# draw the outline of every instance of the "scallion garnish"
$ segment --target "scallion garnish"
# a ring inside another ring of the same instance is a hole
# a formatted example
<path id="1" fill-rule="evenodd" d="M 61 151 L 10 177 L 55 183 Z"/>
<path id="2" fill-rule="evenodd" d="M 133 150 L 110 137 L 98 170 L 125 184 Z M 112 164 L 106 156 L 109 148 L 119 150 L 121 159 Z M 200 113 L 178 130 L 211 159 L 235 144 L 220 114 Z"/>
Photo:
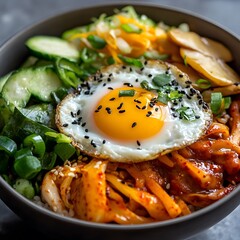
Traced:
<path id="1" fill-rule="evenodd" d="M 102 38 L 99 37 L 95 35 L 89 35 L 87 38 L 88 42 L 89 41 L 93 48 L 98 49 L 102 49 L 106 46 L 107 42 Z"/>
<path id="2" fill-rule="evenodd" d="M 185 67 L 186 66 L 188 66 L 187 59 L 186 55 L 184 55 L 183 59 Z"/>
<path id="3" fill-rule="evenodd" d="M 161 87 L 166 85 L 170 83 L 171 81 L 171 76 L 167 74 L 159 74 L 155 76 L 152 80 L 152 81 L 156 86 Z"/>
<path id="4" fill-rule="evenodd" d="M 121 27 L 125 32 L 130 33 L 138 33 L 138 34 L 142 32 L 142 29 L 141 29 L 137 26 L 133 24 L 128 23 L 130 24 L 125 23 L 127 24 L 122 24 Z"/>
<path id="5" fill-rule="evenodd" d="M 182 107 L 176 110 L 179 114 L 180 118 L 190 121 L 192 121 L 196 119 L 193 109 L 192 109 L 188 107 Z"/>
<path id="6" fill-rule="evenodd" d="M 143 80 L 140 84 L 143 89 L 145 89 L 149 91 L 151 90 L 151 87 L 149 86 L 149 82 L 145 80 Z"/>
<path id="7" fill-rule="evenodd" d="M 135 90 L 131 89 L 129 90 L 120 90 L 119 93 L 119 97 L 133 97 L 135 94 Z"/>
<path id="8" fill-rule="evenodd" d="M 162 103 L 164 104 L 168 104 L 166 103 L 170 100 L 169 99 L 167 94 L 162 92 L 158 92 L 158 96 L 157 100 Z"/>
<path id="9" fill-rule="evenodd" d="M 136 67 L 142 68 L 143 66 L 142 62 L 141 61 L 141 60 L 133 58 L 127 57 L 120 55 L 117 56 L 125 63 L 129 65 L 132 65 Z"/>
<path id="10" fill-rule="evenodd" d="M 178 92 L 177 90 L 173 90 L 175 91 L 171 91 L 168 95 L 169 99 L 172 100 L 178 99 L 183 96 L 183 94 Z"/>
<path id="11" fill-rule="evenodd" d="M 219 114 L 222 104 L 222 93 L 220 92 L 215 92 L 211 94 L 211 101 L 210 103 L 211 109 L 214 115 L 215 114 Z"/>
<path id="12" fill-rule="evenodd" d="M 196 82 L 197 86 L 202 89 L 207 89 L 211 87 L 211 84 L 209 80 L 203 79 L 198 79 Z"/>
<path id="13" fill-rule="evenodd" d="M 231 103 L 231 97 L 224 97 L 224 109 L 228 109 L 230 107 Z"/>

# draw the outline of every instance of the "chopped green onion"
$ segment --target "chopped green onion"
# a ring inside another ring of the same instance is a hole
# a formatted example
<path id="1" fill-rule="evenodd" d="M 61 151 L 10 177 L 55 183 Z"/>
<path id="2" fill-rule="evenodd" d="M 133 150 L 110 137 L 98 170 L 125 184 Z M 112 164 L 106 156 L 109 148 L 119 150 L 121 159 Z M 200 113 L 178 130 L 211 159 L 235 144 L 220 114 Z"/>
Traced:
<path id="1" fill-rule="evenodd" d="M 23 140 L 23 146 L 32 148 L 33 155 L 34 154 L 41 158 L 44 154 L 46 149 L 45 143 L 40 135 L 34 134 L 32 134 L 28 136 Z"/>
<path id="2" fill-rule="evenodd" d="M 42 169 L 47 170 L 51 170 L 54 166 L 56 162 L 57 158 L 57 154 L 55 152 L 51 152 L 49 153 L 45 153 L 45 154 L 41 160 Z"/>
<path id="3" fill-rule="evenodd" d="M 80 56 L 81 60 L 85 63 L 91 63 L 95 61 L 96 61 L 97 57 L 98 57 L 98 53 L 94 50 L 89 48 L 83 48 L 80 52 Z"/>
<path id="4" fill-rule="evenodd" d="M 89 35 L 87 38 L 88 42 L 89 41 L 93 48 L 98 49 L 102 49 L 106 46 L 107 42 L 102 38 L 99 37 L 95 35 Z"/>
<path id="5" fill-rule="evenodd" d="M 11 139 L 5 136 L 0 136 L 0 151 L 4 151 L 5 152 L 9 155 L 13 155 L 16 152 L 17 148 L 17 144 Z"/>
<path id="6" fill-rule="evenodd" d="M 203 79 L 198 79 L 196 82 L 197 86 L 202 89 L 207 89 L 211 87 L 211 82 L 209 80 Z"/>
<path id="7" fill-rule="evenodd" d="M 161 87 L 166 85 L 170 83 L 171 81 L 171 76 L 167 74 L 159 74 L 155 76 L 152 80 L 152 81 L 156 86 Z"/>
<path id="8" fill-rule="evenodd" d="M 231 103 L 231 97 L 225 97 L 223 98 L 224 100 L 224 109 L 228 109 L 230 107 Z"/>
<path id="9" fill-rule="evenodd" d="M 35 177 L 41 170 L 42 169 L 41 164 L 38 158 L 34 156 L 26 156 L 21 158 L 15 159 L 13 166 L 15 171 L 19 177 L 26 179 L 31 179 Z"/>
<path id="10" fill-rule="evenodd" d="M 159 91 L 158 93 L 158 97 L 157 100 L 162 103 L 164 104 L 168 104 L 167 103 L 169 100 L 168 95 L 165 93 Z"/>
<path id="11" fill-rule="evenodd" d="M 119 97 L 133 97 L 135 94 L 135 90 L 131 89 L 132 90 L 120 90 L 119 93 Z"/>
<path id="12" fill-rule="evenodd" d="M 130 33 L 138 33 L 138 34 L 142 32 L 142 29 L 141 29 L 137 26 L 133 24 L 129 24 L 125 23 L 127 24 L 122 24 L 121 27 L 125 32 Z"/>
<path id="13" fill-rule="evenodd" d="M 169 58 L 169 55 L 167 54 L 159 54 L 159 52 L 157 51 L 151 50 L 153 51 L 147 51 L 144 53 L 144 57 L 148 59 L 161 60 L 165 60 Z"/>
<path id="14" fill-rule="evenodd" d="M 220 108 L 221 110 L 222 102 L 222 93 L 220 92 L 214 92 L 216 93 L 211 93 L 211 101 L 210 103 L 211 109 L 214 115 L 215 114 L 219 114 Z"/>
<path id="15" fill-rule="evenodd" d="M 128 64 L 131 65 L 136 66 L 134 67 L 139 67 L 139 68 L 143 67 L 143 65 L 141 61 L 141 60 L 133 58 L 127 57 L 120 55 L 117 56 L 123 61 L 123 62 Z"/>
<path id="16" fill-rule="evenodd" d="M 107 64 L 110 65 L 114 64 L 115 62 L 114 58 L 112 57 L 108 57 L 107 60 Z"/>
<path id="17" fill-rule="evenodd" d="M 29 199 L 32 199 L 34 197 L 35 193 L 34 189 L 31 182 L 25 179 L 17 179 L 14 185 L 13 186 L 14 189 L 22 195 Z"/>
<path id="18" fill-rule="evenodd" d="M 58 143 L 54 148 L 54 152 L 64 161 L 69 159 L 76 151 L 74 147 L 74 146 L 69 143 Z"/>
<path id="19" fill-rule="evenodd" d="M 168 94 L 169 99 L 172 100 L 178 99 L 182 97 L 183 95 L 184 94 L 180 93 L 176 90 L 172 91 Z"/>
<path id="20" fill-rule="evenodd" d="M 150 88 L 149 83 L 147 80 L 143 80 L 140 84 L 142 88 L 148 90 L 148 91 L 151 90 L 151 86 Z"/>
<path id="21" fill-rule="evenodd" d="M 14 156 L 15 160 L 17 160 L 27 156 L 33 156 L 33 154 L 30 148 L 22 148 L 16 152 Z"/>
<path id="22" fill-rule="evenodd" d="M 191 121 L 195 120 L 196 119 L 193 109 L 192 109 L 188 107 L 182 107 L 178 109 L 177 110 L 178 114 L 179 112 L 180 117 L 186 120 Z"/>
<path id="23" fill-rule="evenodd" d="M 55 139 L 57 143 L 69 143 L 71 142 L 71 138 L 61 133 L 51 132 L 46 132 L 45 135 L 51 137 Z"/>
<path id="24" fill-rule="evenodd" d="M 53 102 L 56 104 L 60 103 L 60 100 L 61 102 L 63 98 L 68 94 L 68 90 L 66 89 L 67 88 L 61 87 L 59 88 L 55 91 L 51 92 L 51 97 Z"/>

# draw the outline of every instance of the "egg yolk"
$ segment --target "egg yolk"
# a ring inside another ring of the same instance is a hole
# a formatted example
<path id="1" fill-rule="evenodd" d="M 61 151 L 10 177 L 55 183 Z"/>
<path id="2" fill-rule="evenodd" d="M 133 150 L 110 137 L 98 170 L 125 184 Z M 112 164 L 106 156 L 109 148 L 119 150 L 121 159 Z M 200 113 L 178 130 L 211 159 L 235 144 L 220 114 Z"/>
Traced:
<path id="1" fill-rule="evenodd" d="M 166 114 L 166 106 L 162 105 L 160 102 L 156 102 L 156 98 L 155 94 L 144 89 L 138 88 L 123 87 L 112 90 L 107 94 L 101 98 L 96 107 L 93 114 L 95 123 L 98 128 L 107 136 L 113 139 L 122 141 L 131 140 L 141 140 L 149 138 L 155 135 L 160 132 L 163 126 Z M 128 96 L 128 94 L 125 96 L 120 95 L 123 93 L 127 93 L 126 91 L 131 90 L 132 96 Z"/>

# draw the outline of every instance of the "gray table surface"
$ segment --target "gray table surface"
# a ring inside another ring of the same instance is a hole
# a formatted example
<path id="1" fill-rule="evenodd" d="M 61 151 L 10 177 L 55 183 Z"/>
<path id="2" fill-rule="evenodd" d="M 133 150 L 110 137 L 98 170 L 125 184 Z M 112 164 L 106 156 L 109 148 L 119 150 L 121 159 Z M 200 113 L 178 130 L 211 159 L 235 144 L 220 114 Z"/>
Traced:
<path id="1" fill-rule="evenodd" d="M 124 2 L 122 1 L 106 0 L 102 1 L 96 0 L 18 0 L 0 0 L 0 45 L 2 45 L 6 40 L 17 32 L 34 23 L 48 16 L 67 10 L 76 8 L 80 6 L 87 6 L 96 3 Z M 154 0 L 138 0 L 137 2 L 151 2 L 180 8 L 192 11 L 212 20 L 227 28 L 232 32 L 240 36 L 240 0 Z M 22 239 L 42 239 L 41 235 L 31 232 L 27 224 L 18 217 L 0 200 L 0 239 L 12 239 L 15 237 Z M 240 206 L 231 213 L 231 214 L 211 228 L 191 238 L 191 240 L 198 240 L 202 239 L 207 240 L 240 240 Z"/>

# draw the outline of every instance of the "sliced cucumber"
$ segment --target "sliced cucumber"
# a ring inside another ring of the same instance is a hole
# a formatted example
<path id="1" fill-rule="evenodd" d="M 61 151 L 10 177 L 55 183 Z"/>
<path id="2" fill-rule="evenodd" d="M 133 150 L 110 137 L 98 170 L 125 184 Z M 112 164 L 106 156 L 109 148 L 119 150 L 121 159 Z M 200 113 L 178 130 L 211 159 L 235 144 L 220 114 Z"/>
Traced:
<path id="1" fill-rule="evenodd" d="M 12 104 L 18 107 L 25 107 L 29 100 L 32 95 L 44 102 L 51 102 L 51 92 L 56 90 L 60 87 L 62 87 L 62 82 L 51 68 L 40 67 L 38 68 L 31 68 L 21 69 L 17 71 L 9 77 L 2 90 L 2 96 L 8 104 Z"/>
<path id="2" fill-rule="evenodd" d="M 65 40 L 62 39 L 57 37 L 49 36 L 35 36 L 27 40 L 26 45 L 29 48 L 33 55 L 48 60 L 54 60 L 60 57 L 76 61 L 79 57 L 79 52 L 76 47 Z"/>
<path id="3" fill-rule="evenodd" d="M 12 72 L 9 73 L 0 78 L 0 92 L 1 92 L 3 87 L 7 81 L 8 79 L 12 74 Z"/>

